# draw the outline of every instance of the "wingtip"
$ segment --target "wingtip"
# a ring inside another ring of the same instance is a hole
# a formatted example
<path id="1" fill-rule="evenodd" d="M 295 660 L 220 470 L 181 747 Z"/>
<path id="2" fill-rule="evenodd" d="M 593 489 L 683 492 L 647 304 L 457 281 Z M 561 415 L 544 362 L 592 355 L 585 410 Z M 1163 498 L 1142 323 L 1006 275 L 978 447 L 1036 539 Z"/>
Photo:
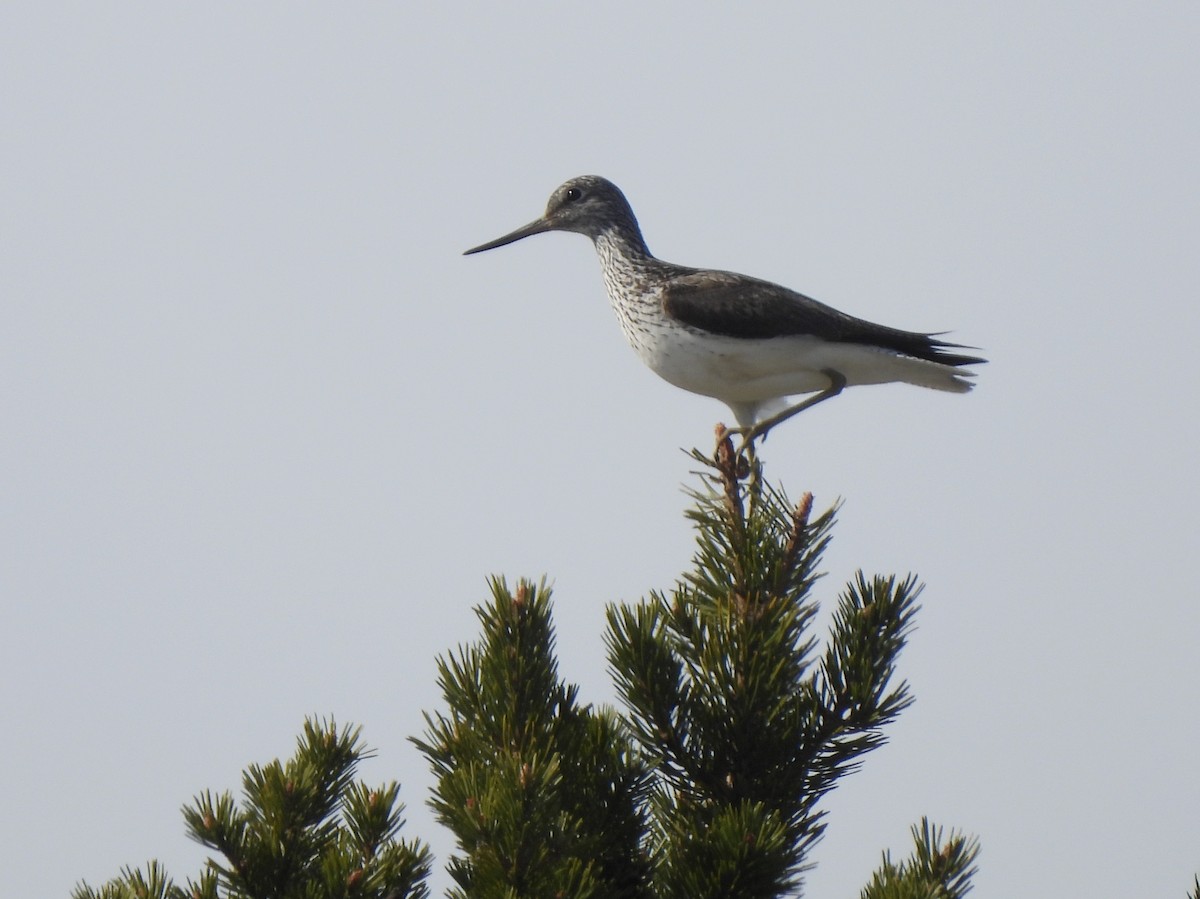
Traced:
<path id="1" fill-rule="evenodd" d="M 988 360 L 979 356 L 968 355 L 947 351 L 956 350 L 979 350 L 979 347 L 935 339 L 944 331 L 937 334 L 928 334 L 929 344 L 935 355 L 934 361 L 954 367 L 986 364 Z"/>

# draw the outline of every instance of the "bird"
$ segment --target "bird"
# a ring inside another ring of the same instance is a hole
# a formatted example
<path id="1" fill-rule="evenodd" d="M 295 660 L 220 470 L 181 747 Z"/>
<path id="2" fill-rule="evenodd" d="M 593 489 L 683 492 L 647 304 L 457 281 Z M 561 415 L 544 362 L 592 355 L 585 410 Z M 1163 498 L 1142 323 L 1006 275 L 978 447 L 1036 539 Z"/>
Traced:
<path id="1" fill-rule="evenodd" d="M 964 367 L 987 362 L 984 358 L 955 352 L 975 348 L 939 340 L 945 332 L 913 332 L 876 324 L 850 315 L 778 284 L 733 272 L 687 267 L 660 260 L 651 255 L 631 206 L 618 186 L 603 177 L 588 175 L 569 179 L 553 192 L 541 217 L 499 238 L 464 251 L 464 255 L 478 254 L 548 231 L 576 232 L 591 238 L 600 259 L 605 287 L 625 338 L 645 364 L 666 381 L 683 390 L 721 400 L 733 412 L 744 450 L 780 423 L 835 396 L 850 386 L 899 382 L 960 394 L 972 390 L 975 373 Z M 810 395 L 797 403 L 789 398 Z"/>

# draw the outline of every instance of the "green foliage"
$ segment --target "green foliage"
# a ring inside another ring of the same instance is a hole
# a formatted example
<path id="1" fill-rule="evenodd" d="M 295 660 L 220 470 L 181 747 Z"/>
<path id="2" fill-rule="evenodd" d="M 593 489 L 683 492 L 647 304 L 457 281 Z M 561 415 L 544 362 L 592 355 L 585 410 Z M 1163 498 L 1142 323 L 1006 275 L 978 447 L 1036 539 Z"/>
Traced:
<path id="1" fill-rule="evenodd" d="M 183 812 L 189 836 L 220 854 L 222 861 L 210 857 L 200 878 L 182 888 L 175 885 L 156 862 L 149 863 L 145 872 L 127 867 L 118 878 L 95 890 L 82 883 L 73 893 L 75 899 L 277 899 L 423 899 L 429 894 L 425 884 L 432 858 L 422 844 L 397 839 L 403 807 L 398 801 L 399 787 L 395 782 L 373 788 L 353 780 L 358 763 L 370 754 L 359 741 L 360 729 L 308 720 L 294 757 L 285 763 L 276 760 L 265 766 L 251 765 L 243 775 L 243 799 L 239 806 L 230 793 L 203 792 Z"/>
<path id="2" fill-rule="evenodd" d="M 834 520 L 834 509 L 812 519 L 810 494 L 793 507 L 783 494 L 764 484 L 756 466 L 747 484 L 738 479 L 737 460 L 727 448 L 717 461 L 695 454 L 707 467 L 690 516 L 696 526 L 698 546 L 693 568 L 668 596 L 656 593 L 646 602 L 609 608 L 609 658 L 632 732 L 656 774 L 650 805 L 653 827 L 648 847 L 654 864 L 656 893 L 666 896 L 776 896 L 795 887 L 824 825 L 816 802 L 869 751 L 884 743 L 882 729 L 911 702 L 906 684 L 892 685 L 896 659 L 912 626 L 919 586 L 914 578 L 858 578 L 843 591 L 823 653 L 810 629 L 818 607 L 811 593 Z"/>
<path id="3" fill-rule="evenodd" d="M 492 580 L 493 603 L 476 611 L 484 628 L 480 642 L 439 661 L 439 681 L 449 712 L 428 717 L 427 739 L 414 741 L 428 758 L 438 778 L 432 805 L 439 819 L 457 835 L 461 852 L 448 867 L 458 886 L 451 895 L 465 897 L 514 896 L 633 897 L 645 895 L 648 867 L 641 848 L 646 771 L 613 714 L 577 704 L 577 689 L 558 679 L 548 588 L 522 581 L 513 594 L 502 579 Z"/>
<path id="4" fill-rule="evenodd" d="M 980 850 L 978 840 L 951 831 L 948 838 L 943 839 L 943 830 L 923 818 L 920 824 L 911 829 L 916 848 L 908 859 L 898 864 L 892 862 L 890 854 L 885 853 L 881 866 L 875 873 L 871 882 L 861 893 L 861 899 L 961 899 L 971 890 L 970 880 L 976 872 L 975 862 Z"/>
<path id="5" fill-rule="evenodd" d="M 155 861 L 148 863 L 145 871 L 128 867 L 123 868 L 120 877 L 105 884 L 100 889 L 93 889 L 82 884 L 71 893 L 75 899 L 181 899 L 194 895 L 206 897 L 216 894 L 206 891 L 195 893 L 186 892 L 174 886 L 162 866 Z"/>
<path id="6" fill-rule="evenodd" d="M 704 467 L 689 516 L 698 534 L 694 564 L 669 593 L 652 593 L 642 602 L 609 606 L 606 645 L 622 711 L 581 704 L 578 688 L 559 678 L 549 591 L 544 583 L 491 581 L 491 601 L 478 608 L 480 639 L 438 660 L 444 710 L 426 715 L 426 733 L 416 743 L 437 776 L 430 807 L 458 841 L 448 864 L 454 899 L 651 899 L 722 899 L 797 895 L 826 822 L 819 801 L 884 741 L 884 730 L 912 701 L 907 684 L 896 679 L 896 661 L 913 626 L 921 586 L 915 578 L 855 576 L 839 594 L 827 635 L 815 635 L 819 559 L 829 542 L 836 509 L 813 516 L 811 494 L 795 505 L 763 481 L 759 463 L 736 455 L 723 437 L 715 459 L 693 454 Z M 144 871 L 128 869 L 97 891 L 81 884 L 75 899 L 277 899 L 339 897 L 424 898 L 431 857 L 421 843 L 399 840 L 401 810 L 396 783 L 372 789 L 353 780 L 357 763 L 366 756 L 358 730 L 308 722 L 294 759 L 246 769 L 240 804 L 228 793 L 201 793 L 184 812 L 189 835 L 214 851 L 199 879 L 180 889 L 152 861 Z M 921 821 L 911 857 L 897 864 L 885 855 L 862 899 L 958 899 L 969 890 L 979 843 Z"/>

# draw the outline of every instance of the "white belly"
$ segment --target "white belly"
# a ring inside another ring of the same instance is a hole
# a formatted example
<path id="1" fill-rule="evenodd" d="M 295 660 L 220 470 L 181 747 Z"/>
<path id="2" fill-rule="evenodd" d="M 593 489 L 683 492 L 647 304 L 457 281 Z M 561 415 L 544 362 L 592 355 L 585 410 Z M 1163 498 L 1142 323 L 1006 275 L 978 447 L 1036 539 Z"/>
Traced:
<path id="1" fill-rule="evenodd" d="M 894 353 L 853 344 L 832 344 L 810 337 L 785 337 L 762 340 L 730 338 L 674 329 L 655 341 L 635 347 L 648 366 L 667 381 L 683 389 L 735 403 L 756 402 L 824 390 L 831 384 L 825 369 L 833 369 L 845 376 L 848 385 L 876 383 L 907 379 L 909 363 L 918 362 Z"/>

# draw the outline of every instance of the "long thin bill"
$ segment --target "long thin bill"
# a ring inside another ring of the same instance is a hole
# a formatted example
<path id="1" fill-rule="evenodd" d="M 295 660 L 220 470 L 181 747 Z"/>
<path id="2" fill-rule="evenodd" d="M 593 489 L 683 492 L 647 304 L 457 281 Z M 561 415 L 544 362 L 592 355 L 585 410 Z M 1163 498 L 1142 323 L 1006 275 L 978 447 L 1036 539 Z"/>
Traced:
<path id="1" fill-rule="evenodd" d="M 551 226 L 544 218 L 540 218 L 502 237 L 465 251 L 464 255 L 474 254 L 503 246 L 533 235 L 551 230 Z"/>

